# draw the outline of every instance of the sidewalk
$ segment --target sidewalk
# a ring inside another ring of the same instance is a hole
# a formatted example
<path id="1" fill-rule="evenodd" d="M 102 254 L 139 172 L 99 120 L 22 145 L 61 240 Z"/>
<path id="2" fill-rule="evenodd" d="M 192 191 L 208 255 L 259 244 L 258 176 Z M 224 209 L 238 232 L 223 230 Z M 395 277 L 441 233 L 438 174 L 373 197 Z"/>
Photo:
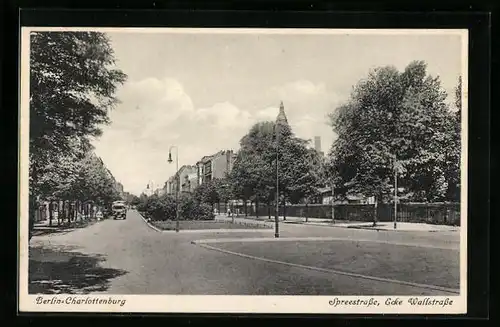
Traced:
<path id="1" fill-rule="evenodd" d="M 334 224 L 331 219 L 319 218 L 308 218 L 308 223 L 304 217 L 286 217 L 285 221 L 281 215 L 279 221 L 286 224 L 311 225 L 322 226 L 341 227 L 345 227 L 353 225 L 357 225 L 362 224 L 362 222 L 356 221 L 338 221 Z M 242 222 L 267 224 L 274 225 L 275 219 L 273 216 L 270 220 L 267 216 L 263 217 L 247 216 L 241 215 L 239 216 L 234 216 L 234 220 L 237 222 Z M 225 215 L 218 215 L 214 218 L 217 220 L 226 221 L 232 221 L 233 217 L 229 217 Z"/>
<path id="2" fill-rule="evenodd" d="M 299 225 L 322 226 L 326 227 L 349 228 L 373 230 L 394 231 L 425 231 L 432 232 L 455 231 L 460 231 L 460 226 L 437 225 L 421 223 L 414 223 L 398 222 L 395 230 L 393 222 L 379 222 L 374 227 L 372 222 L 348 221 L 338 220 L 334 223 L 331 219 L 317 218 L 309 218 L 307 223 L 304 217 L 286 217 L 285 221 L 281 215 L 278 220 L 282 223 Z M 248 216 L 248 217 L 243 216 L 237 217 L 235 215 L 234 220 L 240 222 L 257 222 L 268 225 L 274 225 L 274 216 L 270 221 L 267 216 L 263 217 Z M 224 221 L 230 221 L 234 218 L 223 215 L 217 215 L 216 219 Z"/>
<path id="3" fill-rule="evenodd" d="M 396 229 L 394 229 L 394 222 L 380 222 L 375 226 L 371 223 L 366 223 L 358 225 L 352 225 L 347 228 L 370 229 L 374 230 L 395 231 L 424 231 L 433 232 L 454 231 L 452 232 L 460 231 L 460 226 L 437 225 L 421 223 L 412 223 L 400 222 L 396 224 Z"/>
<path id="4" fill-rule="evenodd" d="M 68 225 L 67 221 L 62 222 L 58 227 L 57 219 L 52 219 L 52 226 L 49 225 L 49 220 L 39 221 L 34 224 L 33 231 L 33 236 L 38 236 L 50 234 L 61 233 L 65 233 L 73 231 L 80 228 L 84 228 L 94 224 L 98 221 L 94 219 L 85 220 L 81 221 L 82 220 L 73 221 Z"/>

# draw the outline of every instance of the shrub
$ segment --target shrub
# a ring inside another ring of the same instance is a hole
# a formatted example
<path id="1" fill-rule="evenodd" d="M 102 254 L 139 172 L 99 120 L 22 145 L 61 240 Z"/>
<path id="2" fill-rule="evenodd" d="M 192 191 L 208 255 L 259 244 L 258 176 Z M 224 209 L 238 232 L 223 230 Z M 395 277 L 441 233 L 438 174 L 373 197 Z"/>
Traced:
<path id="1" fill-rule="evenodd" d="M 165 195 L 160 197 L 154 196 L 149 197 L 137 206 L 138 210 L 143 213 L 145 217 L 155 221 L 176 220 L 176 206 L 175 197 L 169 195 Z M 179 211 L 181 220 L 212 220 L 215 218 L 210 205 L 199 203 L 190 195 L 182 195 L 179 199 Z"/>
<path id="2" fill-rule="evenodd" d="M 214 220 L 215 218 L 212 208 L 213 207 L 205 203 L 201 203 L 197 205 L 197 209 L 198 211 L 196 216 L 199 217 L 196 219 L 203 220 Z"/>

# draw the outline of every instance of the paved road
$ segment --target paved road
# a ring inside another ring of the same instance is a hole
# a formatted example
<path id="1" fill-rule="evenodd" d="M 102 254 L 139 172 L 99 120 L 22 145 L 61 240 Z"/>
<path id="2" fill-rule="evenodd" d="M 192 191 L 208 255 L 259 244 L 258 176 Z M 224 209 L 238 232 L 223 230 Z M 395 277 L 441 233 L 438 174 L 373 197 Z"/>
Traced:
<path id="1" fill-rule="evenodd" d="M 432 294 L 431 291 L 407 286 L 372 281 L 249 259 L 208 249 L 192 244 L 192 240 L 213 238 L 262 237 L 273 237 L 273 232 L 229 233 L 159 233 L 148 227 L 136 211 L 129 211 L 126 220 L 106 220 L 69 233 L 33 237 L 31 241 L 30 268 L 32 279 L 42 279 L 39 275 L 48 265 L 58 281 L 60 291 L 64 285 L 73 292 L 104 292 L 112 294 L 142 294 L 273 295 L 299 294 L 322 295 L 343 295 Z M 286 224 L 282 224 L 282 237 L 327 236 L 433 244 L 453 248 L 459 248 L 458 233 L 428 233 L 382 232 Z M 91 260 L 87 258 L 103 257 L 104 261 Z M 48 263 L 39 263 L 41 257 Z M 77 280 L 83 278 L 85 283 Z"/>

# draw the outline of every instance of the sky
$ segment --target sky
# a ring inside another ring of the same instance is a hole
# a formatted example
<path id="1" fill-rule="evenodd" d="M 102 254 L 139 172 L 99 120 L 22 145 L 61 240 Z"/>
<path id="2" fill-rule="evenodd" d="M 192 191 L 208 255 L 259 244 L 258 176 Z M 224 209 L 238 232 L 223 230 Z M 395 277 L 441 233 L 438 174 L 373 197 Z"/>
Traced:
<path id="1" fill-rule="evenodd" d="M 111 124 L 104 127 L 102 136 L 94 142 L 97 153 L 126 191 L 137 194 L 145 191 L 147 183 L 160 188 L 176 170 L 175 164 L 168 164 L 169 147 L 174 146 L 178 149 L 179 165 L 193 165 L 204 156 L 228 149 L 238 150 L 240 140 L 257 121 L 275 120 L 281 100 L 295 136 L 312 140 L 316 135 L 321 137 L 322 151 L 327 152 L 335 138 L 327 116 L 348 99 L 353 86 L 367 75 L 370 69 L 391 64 L 401 70 L 413 60 L 427 61 L 429 75 L 439 76 L 443 87 L 450 95 L 448 101 L 453 102 L 453 90 L 457 83 L 462 65 L 460 35 L 415 35 L 308 34 L 230 33 L 144 33 L 134 32 L 108 32 L 117 62 L 116 66 L 128 75 L 127 82 L 118 88 L 117 95 L 120 102 L 110 113 Z"/>

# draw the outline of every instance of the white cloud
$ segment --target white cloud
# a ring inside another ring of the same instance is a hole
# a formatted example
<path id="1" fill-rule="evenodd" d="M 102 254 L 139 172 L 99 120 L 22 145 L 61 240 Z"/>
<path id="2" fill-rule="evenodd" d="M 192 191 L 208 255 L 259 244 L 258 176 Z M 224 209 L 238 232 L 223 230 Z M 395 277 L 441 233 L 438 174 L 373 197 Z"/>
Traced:
<path id="1" fill-rule="evenodd" d="M 202 157 L 224 149 L 238 149 L 240 140 L 257 121 L 274 120 L 278 112 L 279 100 L 276 100 L 276 106 L 271 106 L 252 112 L 238 107 L 227 101 L 222 101 L 203 108 L 195 108 L 191 97 L 180 82 L 171 78 L 148 78 L 138 81 L 129 81 L 118 92 L 121 103 L 110 115 L 113 124 L 105 127 L 103 136 L 95 143 L 97 152 L 115 175 L 125 185 L 126 189 L 139 194 L 151 180 L 159 187 L 175 172 L 175 166 L 167 163 L 169 147 L 175 144 L 179 149 L 179 165 L 194 164 Z M 322 83 L 315 84 L 305 79 L 272 88 L 269 94 L 274 99 L 283 99 L 289 122 L 297 136 L 310 140 L 317 135 L 321 136 L 324 144 L 328 144 L 331 132 L 324 116 L 332 109 L 332 96 Z"/>
<path id="2" fill-rule="evenodd" d="M 245 127 L 248 125 L 248 120 L 251 119 L 251 115 L 246 111 L 241 110 L 234 105 L 227 102 L 218 103 L 209 108 L 202 108 L 195 111 L 193 118 L 201 122 L 206 122 L 217 128 L 222 128 Z"/>
<path id="3" fill-rule="evenodd" d="M 142 191 L 147 183 L 151 180 L 159 186 L 175 171 L 175 166 L 167 164 L 168 150 L 172 144 L 179 147 L 179 165 L 195 164 L 201 157 L 223 149 L 236 149 L 240 139 L 248 129 L 253 121 L 251 114 L 228 102 L 217 103 L 210 107 L 195 109 L 191 98 L 185 91 L 181 83 L 171 78 L 158 79 L 148 78 L 143 80 L 126 83 L 119 91 L 118 96 L 122 103 L 109 115 L 113 123 L 103 129 L 103 136 L 95 143 L 97 152 L 117 178 L 124 183 L 126 189 L 138 193 Z"/>

